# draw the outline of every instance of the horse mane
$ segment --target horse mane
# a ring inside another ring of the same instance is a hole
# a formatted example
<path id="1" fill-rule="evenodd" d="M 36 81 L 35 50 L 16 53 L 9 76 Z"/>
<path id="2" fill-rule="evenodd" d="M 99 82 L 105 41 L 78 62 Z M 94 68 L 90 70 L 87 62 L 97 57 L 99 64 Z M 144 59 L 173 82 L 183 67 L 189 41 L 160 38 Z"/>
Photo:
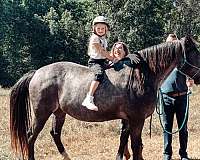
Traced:
<path id="1" fill-rule="evenodd" d="M 143 59 L 148 65 L 151 71 L 157 74 L 161 72 L 167 67 L 176 59 L 179 54 L 178 53 L 182 52 L 183 49 L 180 41 L 175 41 L 171 42 L 167 42 L 156 45 L 153 46 L 139 51 L 138 52 Z"/>
<path id="2" fill-rule="evenodd" d="M 162 73 L 166 68 L 170 66 L 171 63 L 179 57 L 184 50 L 183 44 L 181 44 L 181 41 L 175 41 L 173 42 L 167 42 L 150 47 L 139 51 L 134 53 L 139 55 L 141 60 L 145 62 L 143 63 L 139 63 L 138 66 L 139 68 L 143 68 L 142 70 L 137 68 L 137 67 L 131 70 L 130 77 L 128 83 L 128 88 L 130 95 L 134 95 L 136 96 L 143 95 L 145 92 L 145 88 L 147 88 L 153 84 L 152 80 L 150 80 L 146 81 L 146 77 L 147 75 L 142 71 L 150 70 L 150 72 L 152 72 L 156 75 Z M 147 66 L 143 64 L 146 62 Z"/>

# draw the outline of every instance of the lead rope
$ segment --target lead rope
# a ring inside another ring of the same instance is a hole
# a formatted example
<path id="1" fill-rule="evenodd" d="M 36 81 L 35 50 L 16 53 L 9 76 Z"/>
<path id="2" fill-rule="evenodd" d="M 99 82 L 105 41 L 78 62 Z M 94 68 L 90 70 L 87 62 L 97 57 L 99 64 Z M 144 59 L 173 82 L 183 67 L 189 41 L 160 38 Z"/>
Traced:
<path id="1" fill-rule="evenodd" d="M 158 107 L 158 102 L 156 106 L 156 107 L 158 111 L 157 113 L 160 113 L 158 114 L 159 116 L 159 120 L 162 128 L 164 132 L 168 133 L 169 134 L 175 134 L 180 131 L 183 127 L 186 121 L 188 115 L 189 105 L 189 96 L 191 93 L 190 89 L 187 94 L 187 102 L 185 114 L 184 119 L 180 128 L 179 127 L 176 131 L 172 132 L 167 131 L 164 127 L 161 119 L 161 115 L 162 115 L 163 115 L 164 106 L 163 101 L 163 95 L 160 88 L 159 89 L 159 93 L 157 94 L 161 95 L 157 98 L 159 98 L 160 105 L 161 107 L 162 108 Z M 161 108 L 162 110 L 162 114 L 161 114 L 160 110 Z"/>
<path id="2" fill-rule="evenodd" d="M 151 140 L 152 131 L 151 133 L 152 129 L 152 126 L 151 128 L 152 124 L 152 114 L 150 117 L 150 128 L 149 126 L 150 131 L 149 136 L 150 134 L 150 138 Z"/>
<path id="3" fill-rule="evenodd" d="M 159 109 L 159 105 L 161 104 L 160 100 L 161 100 L 159 92 L 157 92 L 156 106 L 156 112 L 159 116 L 160 117 L 163 113 L 164 112 Z M 152 126 L 151 128 L 152 124 L 152 121 L 153 113 L 150 118 L 150 124 L 149 128 L 150 132 L 150 138 L 151 140 L 152 131 L 151 133 Z M 159 88 L 159 90 L 160 90 L 160 89 Z"/>

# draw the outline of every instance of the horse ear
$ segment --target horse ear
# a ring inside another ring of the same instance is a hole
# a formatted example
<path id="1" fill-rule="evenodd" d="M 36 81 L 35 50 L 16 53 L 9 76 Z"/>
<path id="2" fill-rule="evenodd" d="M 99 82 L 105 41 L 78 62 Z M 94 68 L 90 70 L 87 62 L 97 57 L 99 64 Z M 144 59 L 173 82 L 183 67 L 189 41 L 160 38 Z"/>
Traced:
<path id="1" fill-rule="evenodd" d="M 189 34 L 187 35 L 186 35 L 185 39 L 186 37 L 186 42 L 194 43 L 198 42 L 197 41 L 195 34 L 194 36 Z"/>
<path id="2" fill-rule="evenodd" d="M 187 36 L 189 37 L 187 38 L 190 43 L 194 44 L 198 41 L 196 41 L 194 36 L 190 35 L 191 36 Z"/>
<path id="3" fill-rule="evenodd" d="M 198 49 L 199 43 L 192 37 L 194 36 L 189 35 L 185 36 L 184 38 L 182 38 L 184 46 L 188 46 L 185 48 L 188 48 L 197 49 L 198 51 L 197 47 Z"/>
<path id="4" fill-rule="evenodd" d="M 190 44 L 191 40 L 192 42 L 191 35 L 187 35 L 184 37 L 180 39 L 183 41 L 185 45 Z"/>

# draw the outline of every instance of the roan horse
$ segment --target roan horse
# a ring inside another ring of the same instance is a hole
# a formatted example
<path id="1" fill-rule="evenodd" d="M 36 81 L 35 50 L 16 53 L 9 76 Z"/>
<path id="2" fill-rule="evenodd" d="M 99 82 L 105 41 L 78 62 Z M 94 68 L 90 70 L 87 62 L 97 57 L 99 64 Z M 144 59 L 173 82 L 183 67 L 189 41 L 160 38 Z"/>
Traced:
<path id="1" fill-rule="evenodd" d="M 162 81 L 176 65 L 181 65 L 185 56 L 192 56 L 191 62 L 200 68 L 200 55 L 198 51 L 190 38 L 187 37 L 179 42 L 164 43 L 139 51 L 141 61 L 134 69 L 126 66 L 118 72 L 113 69 L 106 70 L 106 79 L 99 87 L 95 95 L 95 102 L 99 109 L 98 112 L 88 110 L 84 107 L 81 104 L 87 92 L 94 75 L 87 67 L 69 62 L 59 62 L 45 66 L 35 71 L 30 72 L 24 75 L 12 88 L 10 98 L 10 120 L 11 142 L 12 148 L 16 154 L 21 156 L 22 159 L 34 160 L 34 144 L 38 135 L 43 128 L 51 114 L 53 118 L 53 123 L 51 132 L 50 132 L 59 151 L 63 156 L 65 160 L 70 160 L 70 159 L 61 141 L 61 130 L 64 123 L 66 114 L 67 114 L 79 120 L 91 122 L 93 121 L 98 122 L 119 119 L 127 120 L 130 128 L 131 145 L 134 160 L 142 160 L 142 143 L 141 134 L 145 119 L 153 113 L 155 106 L 157 89 Z M 124 145 L 127 144 L 122 141 L 116 159 L 123 160 Z M 196 84 L 200 84 L 200 76 L 198 73 L 194 78 Z"/>

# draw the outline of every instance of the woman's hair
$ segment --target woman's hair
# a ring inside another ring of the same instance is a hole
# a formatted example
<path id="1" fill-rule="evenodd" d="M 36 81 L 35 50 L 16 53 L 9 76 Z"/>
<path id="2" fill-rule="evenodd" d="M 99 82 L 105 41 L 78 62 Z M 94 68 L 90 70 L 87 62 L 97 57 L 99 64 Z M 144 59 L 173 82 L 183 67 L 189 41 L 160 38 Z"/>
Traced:
<path id="1" fill-rule="evenodd" d="M 177 35 L 173 33 L 174 34 L 169 34 L 166 40 L 166 42 L 169 42 L 174 40 L 178 40 Z"/>
<path id="2" fill-rule="evenodd" d="M 111 52 L 111 56 L 115 57 L 114 56 L 114 48 L 115 48 L 117 44 L 122 44 L 123 46 L 123 48 L 125 52 L 125 56 L 127 56 L 129 54 L 129 50 L 127 46 L 124 42 L 118 42 L 114 43 L 114 45 L 112 47 Z"/>

